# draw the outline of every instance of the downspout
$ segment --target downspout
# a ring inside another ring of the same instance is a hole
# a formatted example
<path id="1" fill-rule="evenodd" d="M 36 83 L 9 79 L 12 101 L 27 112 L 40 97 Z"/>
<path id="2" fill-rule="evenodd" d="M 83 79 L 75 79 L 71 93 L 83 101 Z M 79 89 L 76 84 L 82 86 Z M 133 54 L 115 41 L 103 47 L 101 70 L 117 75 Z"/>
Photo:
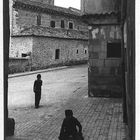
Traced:
<path id="1" fill-rule="evenodd" d="M 122 1 L 121 6 L 121 32 L 122 36 L 121 47 L 122 63 L 122 90 L 123 104 L 123 122 L 127 124 L 127 112 L 126 97 L 126 88 L 125 73 L 125 54 L 124 39 L 124 27 L 125 15 L 124 11 L 125 13 L 124 3 L 125 5 L 124 1 Z"/>
<path id="2" fill-rule="evenodd" d="M 122 54 L 122 89 L 123 103 L 123 122 L 127 124 L 127 113 L 126 98 L 126 88 L 125 73 L 125 56 L 124 41 L 124 23 L 121 23 L 121 27 L 122 37 L 121 49 L 122 53 L 121 56 Z"/>

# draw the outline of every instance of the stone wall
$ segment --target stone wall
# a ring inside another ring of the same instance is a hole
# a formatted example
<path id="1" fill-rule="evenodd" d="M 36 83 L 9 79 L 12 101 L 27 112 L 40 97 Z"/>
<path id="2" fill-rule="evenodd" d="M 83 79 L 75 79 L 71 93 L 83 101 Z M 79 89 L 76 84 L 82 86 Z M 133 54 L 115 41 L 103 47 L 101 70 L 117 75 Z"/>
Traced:
<path id="1" fill-rule="evenodd" d="M 41 37 L 34 37 L 33 40 L 33 44 L 32 61 L 32 67 L 37 68 L 43 68 L 47 67 L 51 65 L 64 65 L 72 63 L 82 62 L 86 62 L 88 58 L 88 50 L 87 52 L 88 47 L 87 40 L 80 40 L 62 39 L 53 38 Z M 56 49 L 59 49 L 59 59 L 56 59 L 55 57 L 56 53 Z"/>
<path id="2" fill-rule="evenodd" d="M 50 27 L 51 15 L 43 14 L 41 14 L 41 25 L 39 26 L 46 27 Z"/>
<path id="3" fill-rule="evenodd" d="M 80 21 L 82 20 L 78 19 L 73 19 L 68 17 L 60 16 L 62 15 L 59 16 L 51 15 L 51 19 L 49 20 L 54 20 L 56 23 L 56 28 L 61 28 L 61 20 L 64 20 L 65 24 L 65 29 L 69 29 L 68 25 L 70 21 L 71 22 L 73 23 L 73 29 L 75 30 L 84 31 L 88 31 L 88 29 L 87 24 L 86 24 Z"/>
<path id="4" fill-rule="evenodd" d="M 50 22 L 51 20 L 55 21 L 55 28 L 59 28 L 61 31 L 61 20 L 64 20 L 65 24 L 65 29 L 68 29 L 68 23 L 71 22 L 73 23 L 74 30 L 87 31 L 88 29 L 87 30 L 87 25 L 85 23 L 81 22 L 81 20 L 80 19 L 76 19 L 67 17 L 60 15 L 59 16 L 57 15 L 41 13 L 29 11 L 24 10 L 20 9 L 13 9 L 15 8 L 11 9 L 11 11 L 13 14 L 11 16 L 11 33 L 14 33 L 24 30 L 33 26 L 38 26 L 37 24 L 37 16 L 40 15 L 41 17 L 41 24 L 39 26 L 46 27 L 50 27 Z"/>
<path id="5" fill-rule="evenodd" d="M 90 37 L 89 44 L 89 96 L 95 96 L 116 97 L 120 97 L 121 95 L 122 90 L 121 83 L 122 79 L 121 74 L 121 57 L 110 57 L 106 54 L 108 53 L 107 47 L 107 43 L 121 43 L 121 31 L 120 26 L 110 25 L 111 26 L 107 26 L 103 25 L 105 26 L 95 26 L 91 27 L 90 32 L 89 30 L 90 34 L 89 39 Z"/>
<path id="6" fill-rule="evenodd" d="M 19 9 L 14 9 L 12 10 L 13 12 L 12 16 L 11 14 L 12 18 L 12 22 L 11 20 L 12 26 L 11 32 L 14 33 L 18 32 L 22 30 L 26 30 L 26 28 L 28 28 L 34 25 L 37 25 L 37 17 L 38 13 L 36 12 L 27 11 Z"/>
<path id="7" fill-rule="evenodd" d="M 47 68 L 52 66 L 67 65 L 79 64 L 83 63 L 87 63 L 88 57 L 88 41 L 86 40 L 76 40 L 60 38 L 44 37 L 34 37 L 26 36 L 24 37 L 13 37 L 11 38 L 10 51 L 11 49 L 9 56 L 10 56 L 9 69 L 9 73 L 21 72 L 29 70 L 33 70 Z M 55 58 L 56 53 L 56 49 L 59 49 L 59 59 Z M 26 54 L 28 56 L 22 56 L 22 54 Z"/>
<path id="8" fill-rule="evenodd" d="M 10 74 L 23 72 L 32 70 L 31 69 L 31 66 L 30 59 L 22 58 L 9 58 L 9 66 L 8 73 Z"/>
<path id="9" fill-rule="evenodd" d="M 17 57 L 21 58 L 22 57 L 22 53 L 25 54 L 32 53 L 32 48 L 33 44 L 32 37 L 11 37 L 10 42 L 10 48 L 9 57 Z"/>

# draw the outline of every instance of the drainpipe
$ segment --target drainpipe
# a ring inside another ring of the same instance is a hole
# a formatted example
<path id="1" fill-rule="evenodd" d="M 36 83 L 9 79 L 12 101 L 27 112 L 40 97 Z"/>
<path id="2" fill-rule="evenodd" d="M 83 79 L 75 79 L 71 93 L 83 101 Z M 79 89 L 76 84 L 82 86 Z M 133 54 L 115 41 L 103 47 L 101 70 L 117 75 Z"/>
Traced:
<path id="1" fill-rule="evenodd" d="M 121 48 L 122 62 L 122 90 L 123 104 L 123 122 L 127 124 L 127 113 L 126 98 L 126 87 L 125 83 L 126 85 L 125 78 L 125 55 L 124 40 L 124 23 L 122 18 L 121 21 L 121 27 L 122 39 Z"/>

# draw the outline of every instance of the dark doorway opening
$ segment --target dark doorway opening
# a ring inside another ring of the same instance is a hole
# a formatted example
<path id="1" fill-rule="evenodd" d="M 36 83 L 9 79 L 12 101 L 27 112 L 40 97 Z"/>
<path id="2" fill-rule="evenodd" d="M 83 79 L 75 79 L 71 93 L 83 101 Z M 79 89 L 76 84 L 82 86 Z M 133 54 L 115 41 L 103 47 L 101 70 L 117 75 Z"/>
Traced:
<path id="1" fill-rule="evenodd" d="M 55 59 L 59 59 L 60 55 L 60 49 L 56 49 L 55 52 Z"/>
<path id="2" fill-rule="evenodd" d="M 54 28 L 55 28 L 55 21 L 51 21 L 50 24 L 51 27 Z"/>

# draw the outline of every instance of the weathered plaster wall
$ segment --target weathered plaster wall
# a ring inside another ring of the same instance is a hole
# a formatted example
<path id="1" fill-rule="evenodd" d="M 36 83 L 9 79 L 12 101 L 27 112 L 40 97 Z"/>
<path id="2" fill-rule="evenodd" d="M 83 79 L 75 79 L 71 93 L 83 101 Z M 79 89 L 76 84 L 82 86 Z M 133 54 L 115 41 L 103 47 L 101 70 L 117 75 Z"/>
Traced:
<path id="1" fill-rule="evenodd" d="M 23 11 L 23 7 L 20 7 L 16 6 L 12 8 L 11 8 L 11 36 L 10 53 L 10 57 L 16 57 L 21 58 L 22 53 L 27 53 L 31 52 L 31 58 L 32 62 L 31 63 L 32 67 L 39 68 L 44 68 L 49 66 L 50 65 L 67 64 L 73 62 L 75 63 L 83 61 L 87 61 L 88 57 L 88 53 L 87 38 L 88 34 L 87 30 L 87 25 L 80 20 L 79 17 L 77 20 L 75 17 L 60 15 L 42 13 L 37 10 L 33 12 L 31 9 L 24 9 Z M 56 49 L 60 49 L 60 59 L 55 60 L 55 51 Z M 50 23 L 51 19 L 55 21 L 55 29 L 50 27 Z M 41 24 L 37 26 L 37 19 L 38 15 L 41 16 Z M 61 30 L 61 20 L 64 20 L 65 24 L 65 28 Z M 73 23 L 73 29 L 68 29 L 68 25 L 69 21 Z M 53 38 L 57 37 L 62 39 Z M 11 7 L 12 7 L 12 3 L 11 2 Z M 82 32 L 82 31 L 86 31 L 87 32 Z M 67 38 L 72 38 L 70 39 Z M 78 49 L 78 54 L 77 52 Z"/>
<path id="2" fill-rule="evenodd" d="M 111 96 L 118 97 L 116 96 L 121 96 L 121 58 L 108 58 L 107 55 L 107 42 L 121 42 L 121 30 L 119 26 L 111 25 L 113 26 L 101 26 L 95 27 L 97 26 L 91 27 L 91 28 L 89 32 L 90 34 L 89 39 L 90 37 L 89 44 L 89 96 L 107 96 L 105 97 Z"/>
<path id="3" fill-rule="evenodd" d="M 44 68 L 50 65 L 57 64 L 67 64 L 71 62 L 81 61 L 89 59 L 88 58 L 88 51 L 86 51 L 87 53 L 85 54 L 85 50 L 89 49 L 88 48 L 87 41 L 77 40 L 60 39 L 54 38 L 38 37 L 34 37 L 33 40 L 33 50 L 32 61 L 33 67 L 37 67 Z M 60 49 L 60 54 L 59 59 L 55 59 L 55 51 L 56 49 Z M 77 52 L 78 49 L 78 54 Z"/>
<path id="4" fill-rule="evenodd" d="M 27 53 L 32 52 L 32 48 L 33 44 L 32 37 L 12 37 L 10 40 L 10 48 L 9 57 L 17 57 L 21 58 L 22 57 L 22 53 Z"/>
<path id="5" fill-rule="evenodd" d="M 120 10 L 120 6 L 121 0 L 82 0 L 81 9 L 82 7 L 81 11 L 87 14 L 97 14 L 109 12 L 115 11 L 119 11 Z"/>

